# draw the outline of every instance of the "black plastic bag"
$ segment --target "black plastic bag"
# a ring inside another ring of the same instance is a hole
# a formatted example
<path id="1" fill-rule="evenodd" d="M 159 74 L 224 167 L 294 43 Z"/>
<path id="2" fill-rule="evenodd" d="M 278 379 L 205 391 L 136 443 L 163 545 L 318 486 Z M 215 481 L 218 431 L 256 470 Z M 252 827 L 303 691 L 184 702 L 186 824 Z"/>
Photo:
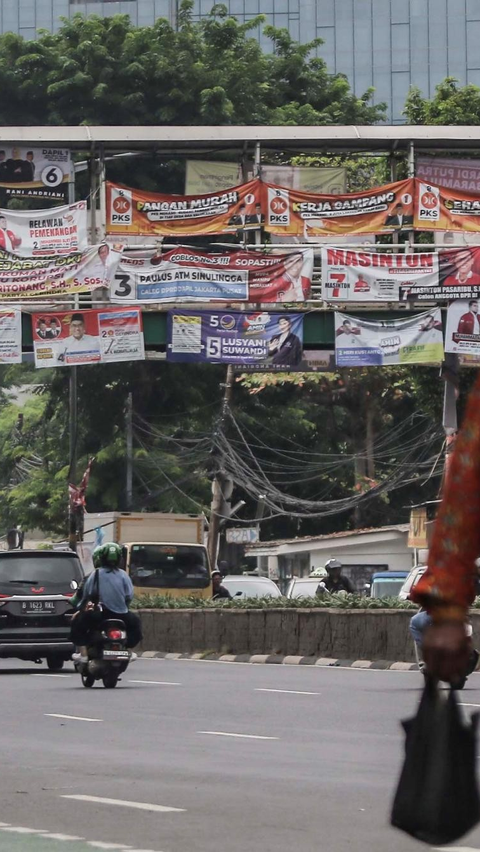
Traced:
<path id="1" fill-rule="evenodd" d="M 450 690 L 447 698 L 431 681 L 426 684 L 416 717 L 402 722 L 406 735 L 406 755 L 392 809 L 391 824 L 421 841 L 433 845 L 450 843 L 458 839 L 475 826 L 480 819 L 480 804 L 476 774 L 476 732 L 479 714 L 474 714 L 470 724 L 462 720 L 454 691 Z"/>

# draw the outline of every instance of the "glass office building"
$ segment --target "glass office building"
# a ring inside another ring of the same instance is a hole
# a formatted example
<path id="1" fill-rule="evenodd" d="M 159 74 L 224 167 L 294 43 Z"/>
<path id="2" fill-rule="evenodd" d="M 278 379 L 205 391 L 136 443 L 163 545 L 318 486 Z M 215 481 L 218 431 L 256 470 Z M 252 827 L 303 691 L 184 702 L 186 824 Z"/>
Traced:
<path id="1" fill-rule="evenodd" d="M 346 73 L 355 92 L 360 95 L 369 86 L 375 87 L 375 101 L 387 101 L 389 110 L 389 121 L 402 122 L 402 108 L 410 85 L 417 84 L 425 95 L 432 95 L 436 84 L 447 76 L 454 76 L 462 83 L 480 84 L 480 0 L 223 0 L 229 11 L 243 22 L 261 12 L 275 26 L 288 28 L 294 38 L 304 42 L 318 35 L 326 42 L 320 50 L 332 72 Z M 179 0 L 42 0 L 0 0 L 0 31 L 15 31 L 31 39 L 38 28 L 57 29 L 61 16 L 69 17 L 75 13 L 109 15 L 119 13 L 129 14 L 134 25 L 149 25 L 158 17 L 167 17 L 174 25 Z M 208 13 L 215 0 L 195 0 L 195 16 L 199 17 Z M 268 44 L 259 31 L 257 36 L 266 48 Z"/>

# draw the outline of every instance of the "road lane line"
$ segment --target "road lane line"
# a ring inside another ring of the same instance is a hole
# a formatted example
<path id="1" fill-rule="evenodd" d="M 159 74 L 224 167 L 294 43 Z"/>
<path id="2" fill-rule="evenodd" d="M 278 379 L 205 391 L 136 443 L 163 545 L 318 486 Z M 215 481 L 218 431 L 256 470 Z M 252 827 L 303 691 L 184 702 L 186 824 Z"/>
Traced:
<path id="1" fill-rule="evenodd" d="M 184 812 L 186 809 L 141 802 L 122 800 L 78 794 L 60 795 L 61 799 L 62 798 L 93 803 L 127 807 L 141 810 L 159 812 Z"/>
<path id="2" fill-rule="evenodd" d="M 466 703 L 460 702 L 460 706 L 472 707 L 476 707 L 479 708 L 480 706 L 480 704 L 468 703 Z M 464 847 L 458 847 L 459 849 Z M 465 848 L 467 848 L 466 846 Z"/>
<path id="3" fill-rule="evenodd" d="M 41 830 L 37 830 L 25 827 L 15 826 L 2 826 L 0 829 L 2 831 L 21 834 L 35 834 L 42 835 L 46 834 L 47 830 L 43 829 Z"/>
<path id="4" fill-rule="evenodd" d="M 41 677 L 47 677 L 64 678 L 68 678 L 72 676 L 73 675 L 68 674 L 64 674 L 44 673 L 34 673 L 30 676 Z"/>
<path id="5" fill-rule="evenodd" d="M 243 738 L 261 740 L 278 740 L 278 737 L 265 736 L 244 734 L 242 733 L 222 732 L 216 731 L 198 731 L 197 734 L 203 734 L 221 736 L 228 737 Z"/>
<path id="6" fill-rule="evenodd" d="M 177 682 L 152 681 L 150 680 L 129 680 L 128 682 L 130 683 L 139 684 L 172 685 L 182 685 L 181 683 Z"/>
<path id="7" fill-rule="evenodd" d="M 277 693 L 290 694 L 303 695 L 316 696 L 321 695 L 320 693 L 294 690 L 279 689 L 267 688 L 256 688 L 254 691 L 266 692 L 271 693 Z"/>
<path id="8" fill-rule="evenodd" d="M 76 836 L 58 833 L 48 833 L 41 836 L 45 838 L 63 841 L 84 841 L 85 839 L 84 837 Z"/>
<path id="9" fill-rule="evenodd" d="M 74 716 L 62 714 L 50 713 L 45 714 L 45 716 L 50 717 L 70 720 L 74 720 L 90 722 L 103 722 L 104 720 L 94 718 Z"/>
<path id="10" fill-rule="evenodd" d="M 122 844 L 110 843 L 98 841 L 88 841 L 87 845 L 95 848 L 107 850 L 126 850 L 132 850 L 133 847 Z"/>

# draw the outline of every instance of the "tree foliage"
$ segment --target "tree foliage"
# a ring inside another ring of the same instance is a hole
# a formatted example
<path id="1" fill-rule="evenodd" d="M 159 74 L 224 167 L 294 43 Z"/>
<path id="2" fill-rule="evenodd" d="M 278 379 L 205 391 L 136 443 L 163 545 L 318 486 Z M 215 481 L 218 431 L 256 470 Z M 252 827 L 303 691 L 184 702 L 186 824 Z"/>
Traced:
<path id="1" fill-rule="evenodd" d="M 430 99 L 424 97 L 418 87 L 412 87 L 409 92 L 403 112 L 409 125 L 480 125 L 480 88 L 472 84 L 460 86 L 454 77 L 448 77 L 436 87 L 434 98 Z"/>
<path id="2" fill-rule="evenodd" d="M 181 125 L 210 124 L 370 124 L 383 118 L 385 105 L 371 106 L 372 89 L 359 98 L 353 95 L 345 75 L 329 73 L 325 61 L 314 54 L 321 39 L 302 46 L 293 40 L 286 29 L 264 28 L 273 50 L 265 53 L 251 33 L 265 21 L 261 15 L 242 25 L 228 15 L 225 5 L 215 5 L 209 15 L 194 23 L 192 15 L 193 0 L 182 0 L 176 30 L 163 18 L 150 27 L 133 27 L 127 14 L 103 18 L 77 15 L 65 22 L 56 35 L 44 32 L 35 40 L 26 40 L 12 32 L 0 36 L 0 123 L 22 125 L 52 124 Z"/>

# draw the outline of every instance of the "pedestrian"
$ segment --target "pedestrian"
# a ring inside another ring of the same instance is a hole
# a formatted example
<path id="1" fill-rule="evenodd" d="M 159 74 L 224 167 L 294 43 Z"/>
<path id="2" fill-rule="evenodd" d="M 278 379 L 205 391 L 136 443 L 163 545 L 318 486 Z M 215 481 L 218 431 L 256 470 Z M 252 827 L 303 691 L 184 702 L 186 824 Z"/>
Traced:
<path id="1" fill-rule="evenodd" d="M 423 656 L 428 672 L 440 680 L 451 683 L 461 680 L 468 672 L 472 658 L 472 645 L 466 631 L 468 610 L 475 597 L 477 576 L 476 561 L 480 553 L 480 376 L 470 396 L 463 425 L 459 433 L 446 478 L 443 495 L 434 529 L 427 570 L 409 596 L 424 608 L 431 617 L 432 623 L 423 637 Z"/>
<path id="2" fill-rule="evenodd" d="M 221 571 L 219 569 L 215 569 L 212 573 L 212 600 L 222 599 L 232 599 L 232 596 L 226 587 L 222 583 L 222 579 L 223 579 Z"/>

